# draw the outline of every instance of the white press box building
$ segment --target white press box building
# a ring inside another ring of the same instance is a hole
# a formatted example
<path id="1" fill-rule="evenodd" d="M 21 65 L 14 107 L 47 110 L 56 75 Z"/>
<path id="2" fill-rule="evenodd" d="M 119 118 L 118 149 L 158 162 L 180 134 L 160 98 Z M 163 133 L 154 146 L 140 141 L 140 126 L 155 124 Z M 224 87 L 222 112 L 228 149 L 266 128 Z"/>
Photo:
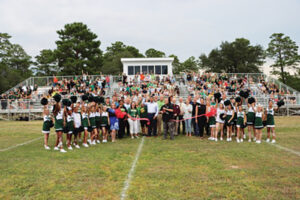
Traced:
<path id="1" fill-rule="evenodd" d="M 172 76 L 173 74 L 172 69 L 173 71 L 172 61 L 173 63 L 174 58 L 170 57 L 166 58 L 121 58 L 121 61 L 123 65 L 123 73 L 124 73 L 129 77 L 133 78 L 132 77 L 138 73 L 140 74 L 141 72 L 144 74 L 153 74 L 161 76 L 161 77 L 169 75 Z"/>

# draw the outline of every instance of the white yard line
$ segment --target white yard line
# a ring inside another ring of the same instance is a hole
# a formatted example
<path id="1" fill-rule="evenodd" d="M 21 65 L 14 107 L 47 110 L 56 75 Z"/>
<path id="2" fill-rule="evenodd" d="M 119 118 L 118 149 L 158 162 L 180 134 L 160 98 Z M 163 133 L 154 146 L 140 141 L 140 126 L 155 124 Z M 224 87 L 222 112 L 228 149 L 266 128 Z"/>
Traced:
<path id="1" fill-rule="evenodd" d="M 21 146 L 31 143 L 40 139 L 44 137 L 43 135 L 42 137 L 40 137 L 30 140 L 26 142 L 22 143 L 12 146 L 2 149 L 0 149 L 0 152 L 2 152 L 10 150 L 18 147 Z"/>
<path id="2" fill-rule="evenodd" d="M 142 139 L 138 148 L 135 158 L 133 162 L 130 170 L 127 176 L 127 179 L 125 180 L 123 189 L 121 193 L 121 200 L 122 200 L 126 199 L 127 193 L 127 191 L 130 185 L 131 180 L 133 176 L 133 174 L 135 170 L 136 165 L 140 155 L 144 142 L 144 137 L 142 137 Z"/>
<path id="3" fill-rule="evenodd" d="M 296 155 L 300 157 L 300 152 L 287 148 L 282 146 L 275 143 L 276 144 L 270 143 L 266 143 L 272 145 L 278 148 L 286 151 Z"/>

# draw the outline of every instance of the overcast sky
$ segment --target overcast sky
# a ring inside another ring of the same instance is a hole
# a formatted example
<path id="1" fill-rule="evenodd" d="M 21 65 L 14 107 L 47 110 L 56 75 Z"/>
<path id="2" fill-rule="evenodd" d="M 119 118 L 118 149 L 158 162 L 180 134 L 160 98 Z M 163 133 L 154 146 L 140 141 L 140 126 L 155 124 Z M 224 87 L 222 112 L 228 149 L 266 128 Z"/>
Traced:
<path id="1" fill-rule="evenodd" d="M 221 41 L 231 41 L 238 37 L 244 37 L 250 40 L 252 44 L 261 44 L 266 48 L 271 34 L 275 32 L 281 32 L 291 37 L 299 46 L 300 38 L 300 0 L 108 0 L 104 1 L 100 0 L 0 0 L 0 32 L 6 32 L 12 36 L 12 42 L 21 44 L 28 54 L 34 57 L 43 49 L 55 49 L 55 42 L 58 38 L 56 31 L 63 28 L 66 23 L 79 22 L 85 23 L 93 32 L 97 34 L 101 43 L 101 49 L 105 50 L 107 46 L 116 41 L 121 41 L 128 45 L 136 46 L 143 54 L 148 48 L 154 48 L 163 51 L 168 55 L 173 54 L 178 55 L 181 61 L 191 56 L 197 57 L 202 53 L 208 53 L 212 49 L 220 45 Z"/>

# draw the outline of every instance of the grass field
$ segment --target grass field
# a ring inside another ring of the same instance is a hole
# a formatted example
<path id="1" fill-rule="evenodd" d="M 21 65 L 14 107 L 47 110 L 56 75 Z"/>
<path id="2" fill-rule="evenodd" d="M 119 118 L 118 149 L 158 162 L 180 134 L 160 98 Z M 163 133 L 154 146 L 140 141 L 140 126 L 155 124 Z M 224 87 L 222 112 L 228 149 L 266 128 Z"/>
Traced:
<path id="1" fill-rule="evenodd" d="M 179 136 L 173 141 L 157 138 L 144 138 L 144 144 L 127 193 L 127 199 L 263 199 L 300 199 L 300 159 L 299 155 L 288 152 L 265 142 L 260 145 L 246 142 L 239 144 L 235 142 L 214 142 L 193 137 L 189 138 Z M 139 145 L 142 139 L 131 140 L 127 138 L 113 143 L 102 144 L 88 148 L 70 151 L 64 154 L 52 150 L 48 151 L 43 149 L 42 138 L 28 144 L 0 152 L 0 199 L 120 199 L 120 195 L 136 154 Z M 38 121 L 30 122 L 6 122 L 0 121 L 0 150 L 43 136 L 40 130 L 42 122 Z M 277 144 L 300 153 L 300 117 L 295 117 L 276 117 Z M 50 141 L 52 148 L 55 138 L 53 132 Z"/>

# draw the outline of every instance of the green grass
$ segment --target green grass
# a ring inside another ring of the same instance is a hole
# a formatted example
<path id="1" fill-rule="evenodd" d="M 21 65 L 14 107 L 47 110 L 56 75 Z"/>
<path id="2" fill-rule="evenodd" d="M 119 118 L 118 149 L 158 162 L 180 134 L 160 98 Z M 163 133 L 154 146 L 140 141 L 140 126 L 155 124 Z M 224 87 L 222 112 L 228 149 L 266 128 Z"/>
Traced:
<path id="1" fill-rule="evenodd" d="M 252 143 L 245 142 L 241 144 L 222 142 L 212 142 L 193 137 L 189 138 L 179 136 L 173 141 L 157 138 L 145 138 L 145 142 L 128 191 L 127 199 L 262 199 L 300 199 L 300 157 L 265 143 L 259 145 Z M 133 140 L 127 138 L 116 142 L 98 145 L 90 148 L 70 151 L 65 154 L 53 151 L 43 150 L 42 139 L 26 145 L 0 153 L 0 199 L 120 199 L 120 194 L 135 156 L 137 149 L 141 139 Z M 0 150 L 41 136 L 41 122 L 0 122 Z M 276 119 L 277 144 L 300 152 L 300 117 L 281 117 Z M 51 132 L 50 142 L 52 147 L 55 137 Z"/>

